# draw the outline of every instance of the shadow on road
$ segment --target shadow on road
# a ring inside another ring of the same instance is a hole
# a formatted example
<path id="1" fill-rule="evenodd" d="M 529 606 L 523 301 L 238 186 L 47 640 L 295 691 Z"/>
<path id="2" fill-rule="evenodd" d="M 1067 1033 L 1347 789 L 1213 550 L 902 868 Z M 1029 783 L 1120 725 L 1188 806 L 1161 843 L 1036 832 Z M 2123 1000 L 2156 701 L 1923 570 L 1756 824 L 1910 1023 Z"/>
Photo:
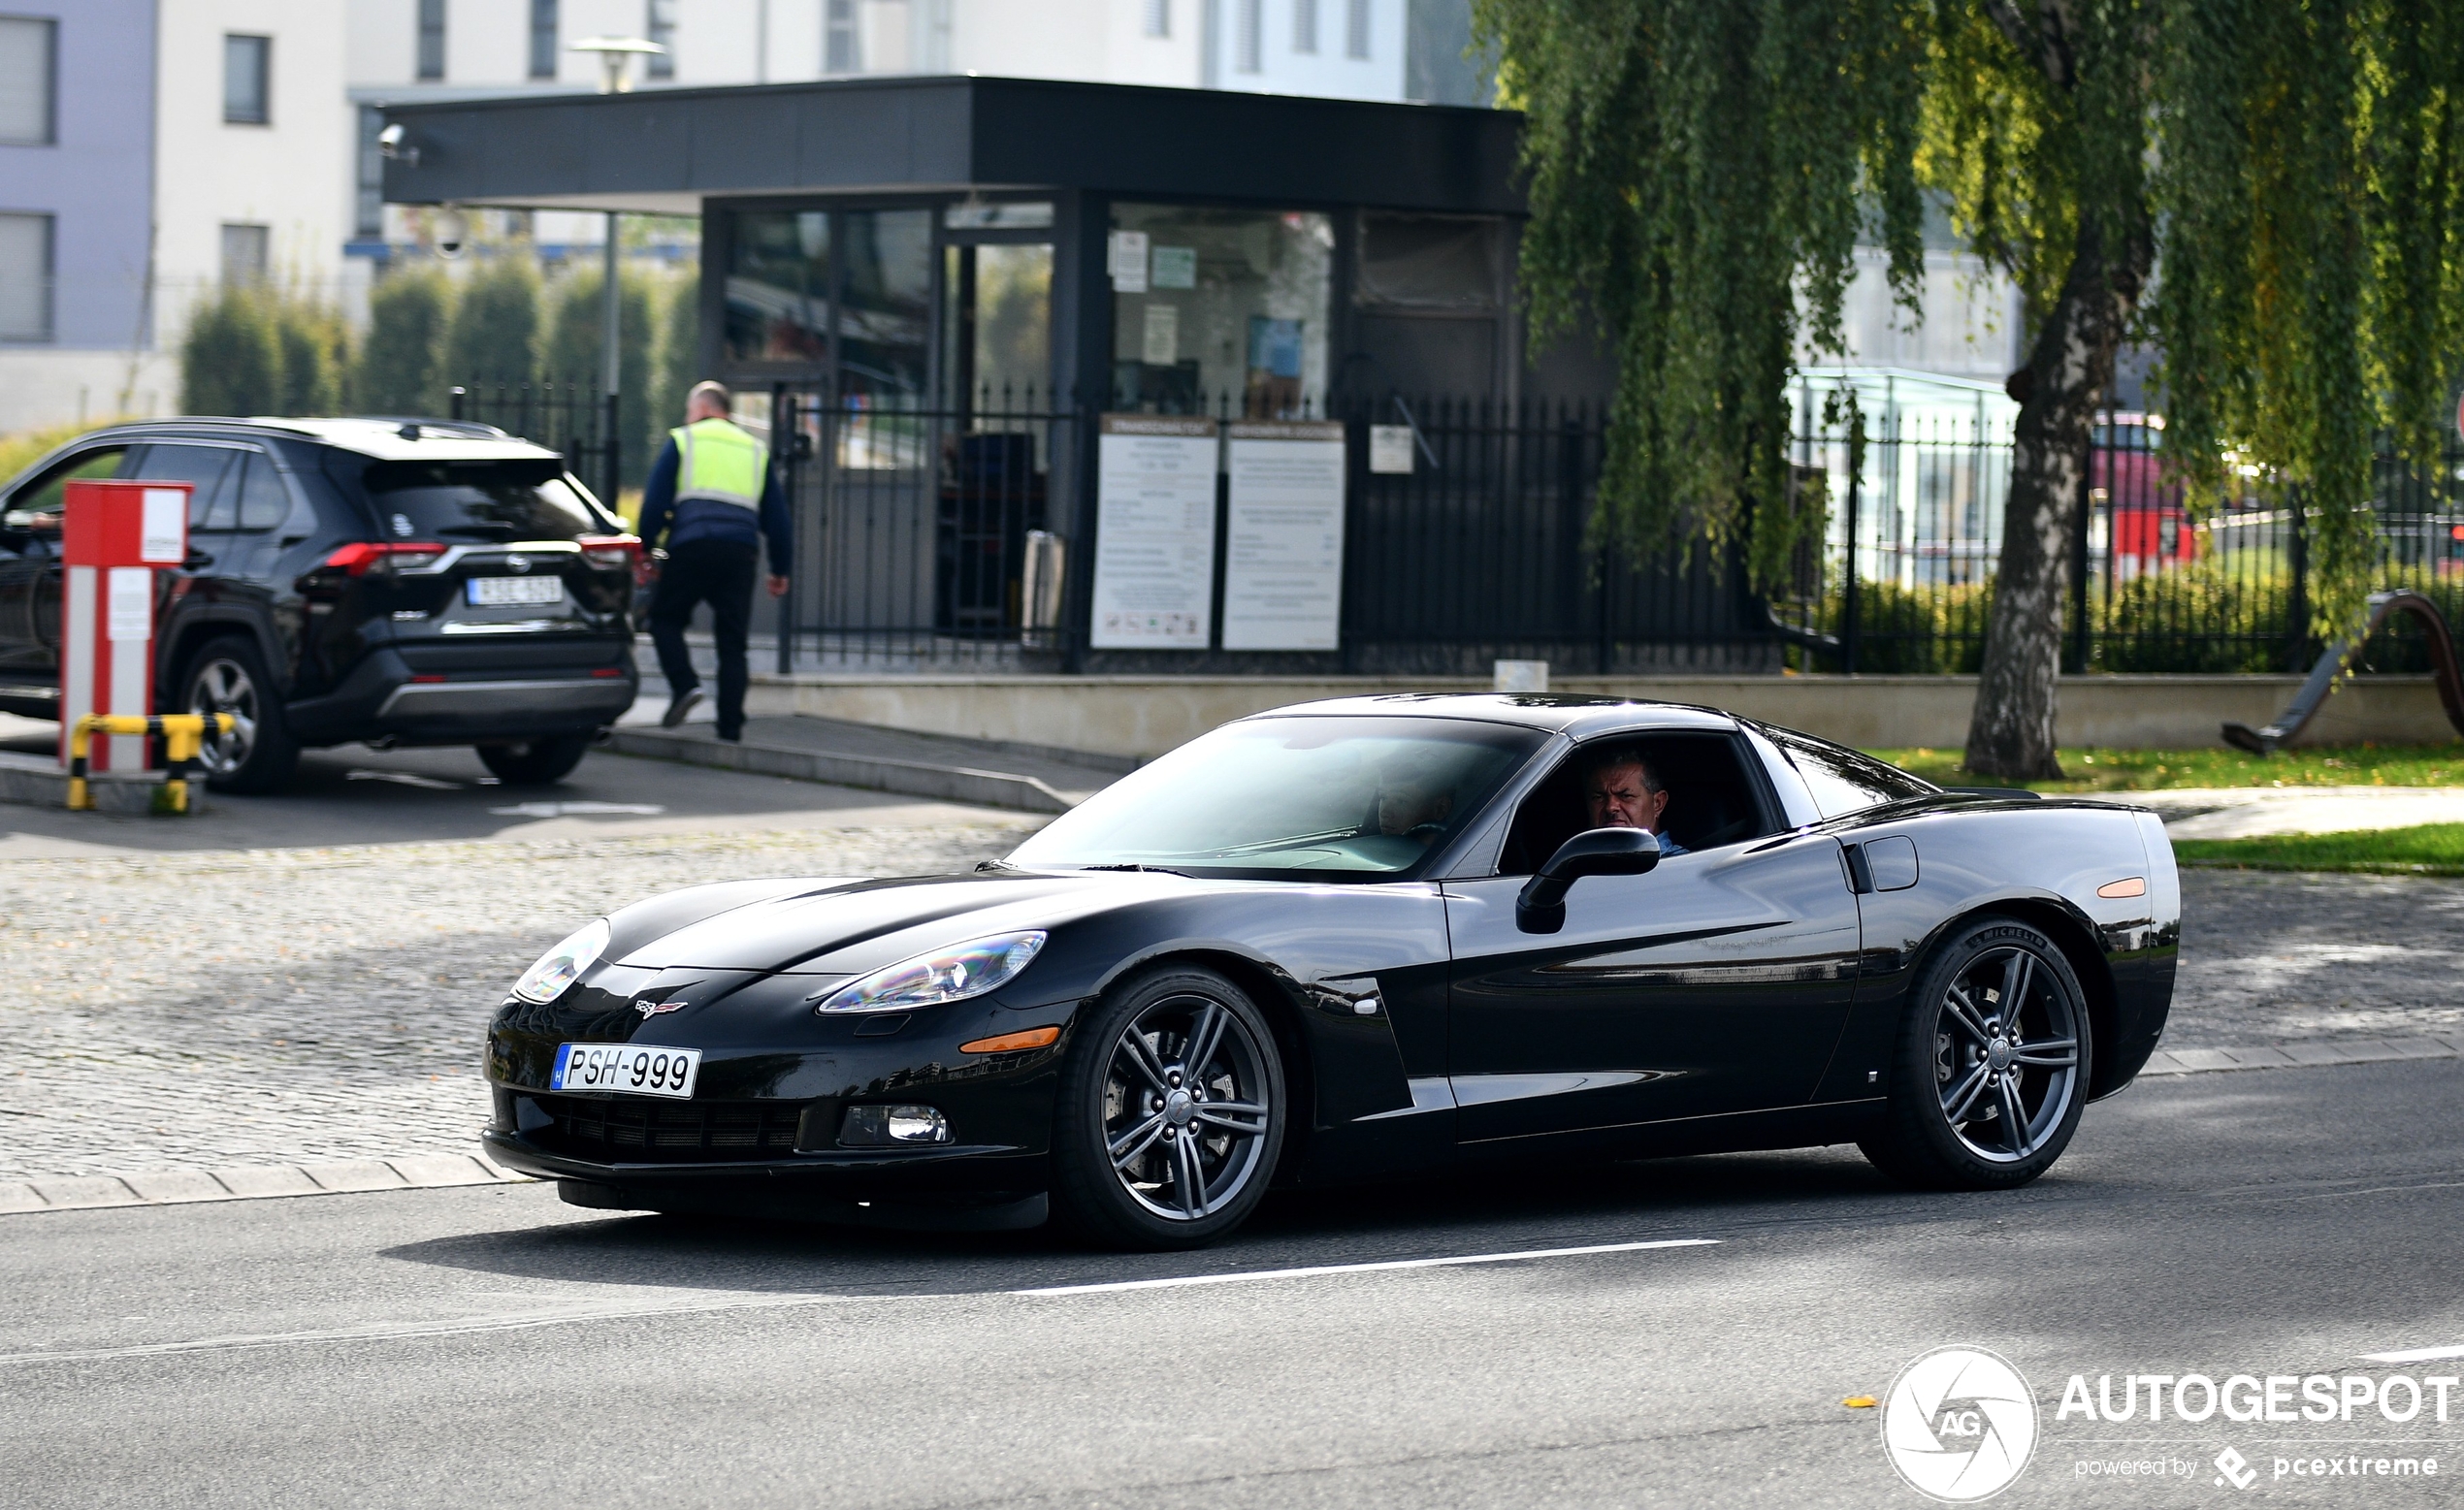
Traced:
<path id="1" fill-rule="evenodd" d="M 1013 1234 L 913 1233 L 779 1221 L 649 1215 L 574 1220 L 427 1239 L 382 1250 L 386 1258 L 528 1279 L 747 1292 L 877 1294 L 979 1292 L 1700 1236 L 1784 1210 L 1797 1221 L 1936 1213 L 1946 1199 L 1897 1192 L 1851 1151 L 1808 1150 L 1473 1173 L 1375 1187 L 1276 1193 L 1248 1227 L 1222 1245 L 1188 1253 L 1122 1254 L 1081 1246 L 1054 1229 Z"/>

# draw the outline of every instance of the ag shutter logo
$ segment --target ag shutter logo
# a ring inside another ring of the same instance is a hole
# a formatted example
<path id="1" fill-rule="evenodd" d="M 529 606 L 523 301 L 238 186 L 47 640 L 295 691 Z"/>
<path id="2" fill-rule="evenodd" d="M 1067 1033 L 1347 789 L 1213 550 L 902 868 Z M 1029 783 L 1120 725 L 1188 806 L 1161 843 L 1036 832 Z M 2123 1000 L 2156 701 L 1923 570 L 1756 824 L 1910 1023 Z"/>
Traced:
<path id="1" fill-rule="evenodd" d="M 1987 1350 L 1951 1345 L 1924 1354 L 1899 1374 L 1886 1398 L 1882 1426 L 1887 1456 L 1902 1479 L 1921 1494 L 1948 1503 L 1988 1499 L 2012 1484 L 2026 1467 L 2036 1443 L 2039 1421 L 2035 1398 L 2026 1381 L 2009 1362 Z"/>

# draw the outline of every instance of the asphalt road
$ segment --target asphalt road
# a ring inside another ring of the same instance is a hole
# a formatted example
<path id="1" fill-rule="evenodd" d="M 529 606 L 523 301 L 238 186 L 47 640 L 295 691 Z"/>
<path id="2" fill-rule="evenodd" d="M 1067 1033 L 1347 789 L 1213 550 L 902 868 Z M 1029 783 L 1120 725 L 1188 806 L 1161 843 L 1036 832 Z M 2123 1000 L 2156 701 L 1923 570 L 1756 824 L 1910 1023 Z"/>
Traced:
<path id="1" fill-rule="evenodd" d="M 2388 1424 L 2365 1406 L 2351 1424 L 2109 1424 L 2055 1415 L 2068 1375 L 2176 1374 L 2464 1374 L 2464 1360 L 2391 1367 L 2362 1354 L 2464 1343 L 2453 1258 L 2464 1233 L 2464 1062 L 2187 1076 L 2097 1106 L 2055 1174 L 2013 1195 L 1916 1196 L 1889 1190 L 1847 1149 L 1491 1175 L 1399 1189 L 1278 1198 L 1235 1242 L 1201 1254 L 1122 1256 L 1068 1249 L 1040 1237 L 931 1237 L 585 1214 L 535 1185 L 11 1217 L 0 1231 L 0 1501 L 13 1505 L 1921 1505 L 1888 1466 L 1875 1411 L 1843 1408 L 1934 1346 L 1974 1343 L 2004 1355 L 2030 1380 L 2044 1426 L 2031 1467 L 1996 1504 L 2448 1504 L 2464 1462 L 2464 1391 L 2446 1423 Z M 1675 1240 L 1703 1245 L 1045 1295 L 1019 1290 Z M 2438 1479 L 2274 1478 L 2274 1463 L 2377 1452 L 2438 1458 Z M 2085 1463 L 2177 1463 L 2186 1477 L 2087 1478 Z M 2209 1463 L 2231 1445 L 2258 1475 L 2237 1491 Z"/>

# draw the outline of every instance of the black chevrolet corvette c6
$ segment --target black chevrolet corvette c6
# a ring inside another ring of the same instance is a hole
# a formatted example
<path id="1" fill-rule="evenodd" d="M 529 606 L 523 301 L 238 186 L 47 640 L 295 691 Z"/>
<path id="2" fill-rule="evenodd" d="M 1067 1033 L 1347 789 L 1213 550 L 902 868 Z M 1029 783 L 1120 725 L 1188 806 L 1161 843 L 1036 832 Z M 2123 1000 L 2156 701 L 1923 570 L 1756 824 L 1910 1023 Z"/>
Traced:
<path id="1" fill-rule="evenodd" d="M 929 878 L 736 881 L 639 901 L 581 929 L 525 973 L 490 1026 L 491 1154 L 504 1166 L 556 1179 L 568 1203 L 611 1209 L 733 1211 L 915 1226 L 1020 1227 L 1055 1217 L 1103 1242 L 1158 1247 L 1201 1244 L 1238 1227 L 1271 1185 L 1339 1184 L 1497 1157 L 1582 1158 L 1856 1142 L 1888 1174 L 1917 1185 L 1986 1190 L 2028 1182 L 2063 1152 L 2087 1102 L 2125 1086 L 2155 1048 L 2170 1006 L 2181 916 L 2169 841 L 2147 811 L 2010 792 L 1950 792 L 1842 747 L 1706 709 L 1591 698 L 1502 695 L 1373 697 L 1298 706 L 1230 723 L 1136 771 L 976 873 Z M 1658 828 L 1596 826 L 1591 778 L 1632 787 Z"/>

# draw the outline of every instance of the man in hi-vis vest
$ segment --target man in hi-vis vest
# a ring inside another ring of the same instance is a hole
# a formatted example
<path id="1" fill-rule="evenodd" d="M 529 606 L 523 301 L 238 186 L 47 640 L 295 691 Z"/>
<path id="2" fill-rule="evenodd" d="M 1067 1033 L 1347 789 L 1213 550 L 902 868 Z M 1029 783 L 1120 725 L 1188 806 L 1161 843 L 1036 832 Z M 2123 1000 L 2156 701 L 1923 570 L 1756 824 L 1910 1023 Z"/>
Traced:
<path id="1" fill-rule="evenodd" d="M 748 675 L 746 638 L 759 554 L 766 538 L 770 570 L 767 587 L 774 597 L 788 591 L 792 544 L 791 516 L 766 446 L 732 422 L 730 392 L 716 382 L 702 381 L 688 394 L 685 427 L 674 431 L 654 465 L 645 487 L 638 533 L 648 549 L 666 530 L 665 553 L 650 613 L 652 637 L 671 699 L 661 723 L 677 727 L 704 697 L 683 638 L 697 603 L 710 603 L 719 663 L 717 735 L 725 741 L 741 740 Z"/>

